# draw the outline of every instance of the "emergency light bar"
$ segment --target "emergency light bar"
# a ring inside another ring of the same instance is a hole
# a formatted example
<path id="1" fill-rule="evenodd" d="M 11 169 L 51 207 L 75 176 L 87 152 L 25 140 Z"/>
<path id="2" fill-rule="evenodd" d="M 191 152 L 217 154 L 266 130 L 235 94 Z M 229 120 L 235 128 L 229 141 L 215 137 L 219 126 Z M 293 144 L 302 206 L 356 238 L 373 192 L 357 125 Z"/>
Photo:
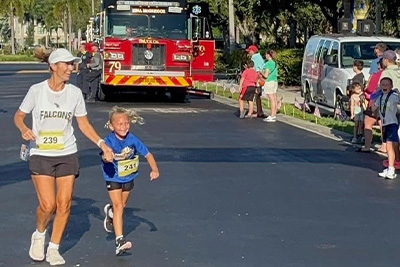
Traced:
<path id="1" fill-rule="evenodd" d="M 180 6 L 179 2 L 166 2 L 148 1 L 117 1 L 117 5 L 126 5 L 138 7 L 144 7 L 142 6 L 153 7 L 178 7 Z"/>

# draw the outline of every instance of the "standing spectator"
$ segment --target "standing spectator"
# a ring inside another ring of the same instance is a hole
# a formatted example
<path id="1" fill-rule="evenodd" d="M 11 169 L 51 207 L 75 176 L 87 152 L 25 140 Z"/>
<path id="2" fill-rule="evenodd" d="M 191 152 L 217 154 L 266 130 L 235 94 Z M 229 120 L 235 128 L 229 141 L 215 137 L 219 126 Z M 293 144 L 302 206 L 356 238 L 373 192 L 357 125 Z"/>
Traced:
<path id="1" fill-rule="evenodd" d="M 29 167 L 33 183 L 38 197 L 39 205 L 36 211 L 36 230 L 32 233 L 29 255 L 33 261 L 42 261 L 46 258 L 50 265 L 63 265 L 65 261 L 59 252 L 59 245 L 69 217 L 75 179 L 79 173 L 79 162 L 76 141 L 72 124 L 73 117 L 75 117 L 79 128 L 83 134 L 100 148 L 104 154 L 104 161 L 113 162 L 113 152 L 98 135 L 88 120 L 84 101 L 81 90 L 68 82 L 75 63 L 79 63 L 80 58 L 75 57 L 66 49 L 57 49 L 50 54 L 43 48 L 37 48 L 34 55 L 44 62 L 48 62 L 51 73 L 50 78 L 37 84 L 32 85 L 25 97 L 14 117 L 14 123 L 21 133 L 23 139 L 31 142 Z M 50 240 L 46 255 L 44 253 L 45 246 L 46 230 L 55 212 Z M 32 112 L 32 130 L 24 122 L 26 115 Z"/>
<path id="2" fill-rule="evenodd" d="M 244 100 L 248 102 L 248 113 L 245 117 L 250 118 L 252 117 L 253 109 L 253 101 L 256 88 L 256 84 L 258 79 L 258 74 L 254 69 L 254 62 L 250 60 L 247 64 L 247 67 L 242 74 L 239 84 L 240 95 L 239 98 L 239 103 L 240 117 L 241 119 L 245 118 L 244 104 Z"/>
<path id="3" fill-rule="evenodd" d="M 79 47 L 79 51 L 77 55 L 81 60 L 81 62 L 75 66 L 77 66 L 77 84 L 80 89 L 81 89 L 85 100 L 87 97 L 90 93 L 88 76 L 90 72 L 88 68 L 89 63 L 90 65 L 91 58 L 91 54 L 87 51 L 86 50 L 86 46 L 83 42 Z"/>
<path id="4" fill-rule="evenodd" d="M 255 45 L 250 45 L 246 50 L 246 51 L 251 57 L 252 62 L 253 60 L 254 66 L 254 70 L 257 72 L 261 72 L 264 66 L 264 60 L 260 53 L 258 51 L 258 47 Z M 255 95 L 255 99 L 257 108 L 257 117 L 261 118 L 265 118 L 265 117 L 262 106 L 261 96 L 262 92 L 261 88 L 258 84 L 257 87 L 257 91 Z"/>
<path id="5" fill-rule="evenodd" d="M 366 87 L 364 91 L 365 98 L 368 102 L 368 105 L 364 113 L 364 133 L 365 141 L 364 146 L 358 149 L 357 152 L 370 152 L 373 134 L 372 133 L 372 129 L 376 122 L 378 122 L 380 126 L 382 144 L 378 150 L 383 153 L 386 153 L 386 142 L 383 142 L 382 137 L 382 124 L 379 115 L 377 111 L 372 111 L 372 107 L 373 99 L 371 99 L 373 94 L 377 94 L 380 90 L 378 86 L 381 75 L 385 67 L 383 64 L 383 59 L 381 58 L 378 63 L 378 72 L 376 72 L 370 77 L 369 82 Z"/>
<path id="6" fill-rule="evenodd" d="M 386 77 L 390 78 L 391 79 L 393 84 L 393 88 L 396 89 L 400 90 L 400 70 L 396 63 L 396 59 L 397 59 L 396 53 L 392 50 L 388 50 L 386 51 L 385 51 L 382 57 L 383 59 L 383 63 L 386 67 L 381 76 L 381 80 Z"/>
<path id="7" fill-rule="evenodd" d="M 387 77 L 383 77 L 380 81 L 380 87 L 383 93 L 374 101 L 372 109 L 379 109 L 379 114 L 382 122 L 383 128 L 383 139 L 387 144 L 388 164 L 388 168 L 386 168 L 378 175 L 383 178 L 394 179 L 397 177 L 394 166 L 395 156 L 395 150 L 398 149 L 399 144 L 398 129 L 398 121 L 396 115 L 397 109 L 397 105 L 399 101 L 398 95 L 393 89 L 393 84 L 391 79 Z"/>
<path id="8" fill-rule="evenodd" d="M 354 121 L 354 133 L 353 138 L 350 143 L 356 143 L 358 142 L 359 134 L 364 132 L 363 131 L 363 125 L 364 115 L 363 113 L 364 99 L 362 96 L 363 92 L 362 91 L 362 85 L 358 82 L 353 82 L 351 86 L 351 91 L 352 93 L 350 99 L 350 107 L 351 117 Z"/>
<path id="9" fill-rule="evenodd" d="M 276 58 L 277 56 L 275 50 L 268 50 L 266 53 L 266 62 L 264 65 L 261 75 L 262 78 L 266 80 L 263 89 L 263 95 L 269 98 L 271 105 L 271 115 L 266 118 L 262 120 L 265 122 L 276 122 L 277 104 L 277 99 L 276 94 L 278 87 L 278 81 L 277 76 L 278 70 L 276 62 Z"/>
<path id="10" fill-rule="evenodd" d="M 375 46 L 374 50 L 374 54 L 375 54 L 377 58 L 373 60 L 372 60 L 369 73 L 371 78 L 371 75 L 379 71 L 378 70 L 377 64 L 385 51 L 387 50 L 387 48 L 386 44 L 382 43 L 377 43 Z"/>
<path id="11" fill-rule="evenodd" d="M 399 67 L 400 67 L 400 47 L 399 47 L 395 49 L 396 57 L 396 62 Z"/>
<path id="12" fill-rule="evenodd" d="M 364 66 L 364 62 L 361 60 L 354 60 L 353 67 L 353 72 L 355 72 L 355 76 L 352 79 L 352 83 L 356 82 L 360 84 L 363 91 L 365 83 L 365 78 L 363 73 L 362 72 Z"/>
<path id="13" fill-rule="evenodd" d="M 103 60 L 101 55 L 99 51 L 99 46 L 97 43 L 93 43 L 92 46 L 93 54 L 91 63 L 88 65 L 90 69 L 89 79 L 90 87 L 90 93 L 87 97 L 87 103 L 93 103 L 96 101 L 97 93 L 99 89 L 99 85 L 103 66 Z"/>

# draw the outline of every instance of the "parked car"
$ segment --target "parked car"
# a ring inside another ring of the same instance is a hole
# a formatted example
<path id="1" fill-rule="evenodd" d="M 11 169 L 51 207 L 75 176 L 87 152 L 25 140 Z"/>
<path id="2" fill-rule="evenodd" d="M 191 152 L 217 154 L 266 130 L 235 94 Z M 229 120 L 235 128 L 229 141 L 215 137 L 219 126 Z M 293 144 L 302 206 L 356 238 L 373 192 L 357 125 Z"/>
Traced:
<path id="1" fill-rule="evenodd" d="M 346 89 L 355 74 L 353 71 L 353 63 L 355 59 L 364 61 L 363 73 L 366 81 L 368 80 L 371 61 L 375 59 L 374 48 L 377 43 L 385 43 L 391 49 L 395 49 L 400 46 L 400 39 L 396 38 L 379 36 L 360 36 L 353 34 L 333 34 L 329 35 L 312 36 L 307 43 L 304 54 L 302 66 L 301 83 L 301 92 L 306 101 L 331 108 L 333 113 L 337 108 L 347 111 L 349 110 L 348 97 L 346 94 Z"/>

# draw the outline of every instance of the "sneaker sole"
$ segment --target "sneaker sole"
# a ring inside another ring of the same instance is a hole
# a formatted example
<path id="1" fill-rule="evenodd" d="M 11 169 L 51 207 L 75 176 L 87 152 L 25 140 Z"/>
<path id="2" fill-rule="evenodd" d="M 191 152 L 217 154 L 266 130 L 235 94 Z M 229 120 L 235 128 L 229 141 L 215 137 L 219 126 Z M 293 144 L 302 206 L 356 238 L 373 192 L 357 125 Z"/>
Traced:
<path id="1" fill-rule="evenodd" d="M 379 173 L 378 176 L 382 178 L 386 178 L 387 177 L 386 174 L 383 174 Z"/>
<path id="2" fill-rule="evenodd" d="M 103 226 L 105 231 L 108 233 L 112 233 L 113 231 L 108 229 L 107 226 L 108 210 L 108 206 L 109 208 L 110 204 L 107 204 L 104 208 L 105 218 L 103 222 Z"/>
<path id="3" fill-rule="evenodd" d="M 132 243 L 129 241 L 127 241 L 124 245 L 119 248 L 120 249 L 116 251 L 116 256 L 117 256 L 121 255 L 127 251 L 132 248 Z"/>
<path id="4" fill-rule="evenodd" d="M 46 263 L 47 261 L 51 266 L 60 265 L 64 265 L 65 263 L 65 261 L 50 262 L 50 261 L 46 259 Z"/>
<path id="5" fill-rule="evenodd" d="M 387 176 L 384 178 L 392 180 L 397 178 L 397 174 L 392 177 Z"/>

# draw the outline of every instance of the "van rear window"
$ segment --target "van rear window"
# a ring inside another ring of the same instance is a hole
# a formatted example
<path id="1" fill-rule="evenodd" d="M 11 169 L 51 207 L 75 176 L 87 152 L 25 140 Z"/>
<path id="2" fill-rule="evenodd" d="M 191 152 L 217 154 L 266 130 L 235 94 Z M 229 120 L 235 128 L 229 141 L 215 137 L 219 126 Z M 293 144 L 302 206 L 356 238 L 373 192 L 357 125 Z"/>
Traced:
<path id="1" fill-rule="evenodd" d="M 341 48 L 341 66 L 345 68 L 352 67 L 354 60 L 362 60 L 364 63 L 364 67 L 370 67 L 371 63 L 376 57 L 374 53 L 374 49 L 377 42 L 351 42 L 347 43 L 342 43 Z M 385 43 L 390 49 L 394 50 L 398 47 L 400 47 L 400 43 Z"/>

